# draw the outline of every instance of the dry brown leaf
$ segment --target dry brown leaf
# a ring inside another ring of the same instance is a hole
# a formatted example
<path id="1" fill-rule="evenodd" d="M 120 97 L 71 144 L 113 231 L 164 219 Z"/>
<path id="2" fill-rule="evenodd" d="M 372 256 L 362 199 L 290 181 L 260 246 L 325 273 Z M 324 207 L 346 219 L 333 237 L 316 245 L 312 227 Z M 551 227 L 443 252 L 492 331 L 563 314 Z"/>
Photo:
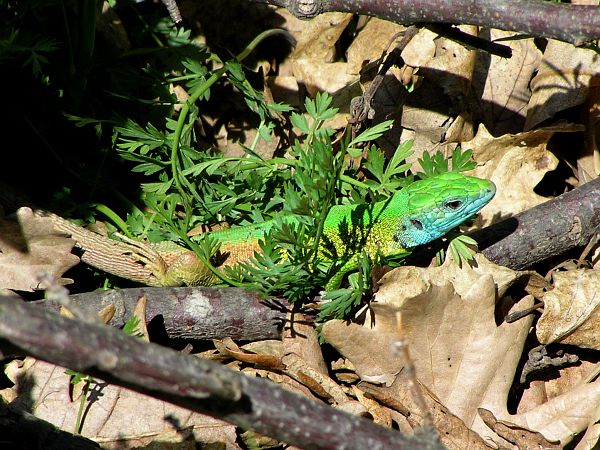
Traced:
<path id="1" fill-rule="evenodd" d="M 107 324 L 111 321 L 116 313 L 116 306 L 113 304 L 108 304 L 98 312 L 98 315 L 102 323 Z"/>
<path id="2" fill-rule="evenodd" d="M 424 386 L 420 385 L 417 387 L 421 391 L 425 408 L 430 416 L 443 444 L 450 450 L 461 450 L 468 449 L 472 450 L 489 449 L 488 445 L 475 433 L 468 428 L 459 418 L 454 415 L 443 405 L 439 401 L 434 394 Z M 394 381 L 393 386 L 387 387 L 376 386 L 368 383 L 360 383 L 359 387 L 368 395 L 378 400 L 378 402 L 396 411 L 402 412 L 411 431 L 423 427 L 425 423 L 425 415 L 421 407 L 421 402 L 417 401 L 414 390 L 409 387 L 408 377 L 404 373 Z M 396 417 L 396 423 L 403 424 Z"/>
<path id="3" fill-rule="evenodd" d="M 416 75 L 423 78 L 422 83 L 417 83 L 415 88 L 408 97 L 401 116 L 402 125 L 408 129 L 402 134 L 402 139 L 414 139 L 415 154 L 408 161 L 414 164 L 424 151 L 434 151 L 439 143 L 448 139 L 450 128 L 453 136 L 462 135 L 472 137 L 472 126 L 464 126 L 465 115 L 460 110 L 457 117 L 456 105 L 461 104 L 469 91 L 476 57 L 476 53 L 453 41 L 438 36 L 427 30 L 420 30 L 416 37 L 410 42 L 402 54 L 407 65 L 417 67 Z M 472 34 L 476 32 L 476 27 L 460 26 L 461 31 Z"/>
<path id="4" fill-rule="evenodd" d="M 471 428 L 486 438 L 499 440 L 484 424 L 477 414 L 477 408 L 483 406 L 499 415 L 506 411 L 506 394 L 510 388 L 532 319 L 528 318 L 511 324 L 503 323 L 497 326 L 495 317 L 496 291 L 501 297 L 511 283 L 526 275 L 490 263 L 478 254 L 476 268 L 459 269 L 449 258 L 442 267 L 427 269 L 402 267 L 387 274 L 377 295 L 377 302 L 388 306 L 384 307 L 374 306 L 374 324 L 358 331 L 358 325 L 345 325 L 339 322 L 328 322 L 323 326 L 324 338 L 356 366 L 358 373 L 380 381 L 390 381 L 403 366 L 403 361 L 393 357 L 392 347 L 397 340 L 394 309 L 402 313 L 402 329 L 416 368 L 417 378 L 432 391 L 449 410 L 460 418 Z M 519 309 L 531 306 L 534 301 L 528 295 L 517 305 Z"/>
<path id="5" fill-rule="evenodd" d="M 57 279 L 60 284 L 72 283 L 72 279 L 60 278 L 64 273 L 79 262 L 79 258 L 71 253 L 74 241 L 60 233 L 56 233 L 50 219 L 35 216 L 30 208 L 23 207 L 17 211 L 17 222 L 0 217 L 0 287 L 17 290 L 31 291 L 45 287 L 40 285 L 39 278 L 40 273 L 44 272 Z"/>
<path id="6" fill-rule="evenodd" d="M 345 89 L 335 94 L 334 105 L 342 111 L 346 111 L 354 98 L 368 92 L 373 88 L 372 82 L 374 81 L 380 67 L 376 63 L 380 63 L 391 54 L 390 53 L 402 38 L 398 33 L 405 30 L 403 26 L 376 18 L 368 18 L 364 27 L 360 30 L 347 51 L 348 63 L 347 72 L 355 75 L 360 84 L 356 83 L 357 93 L 354 89 L 354 85 L 350 85 Z M 376 123 L 393 118 L 403 103 L 407 91 L 400 81 L 403 69 L 392 65 L 383 77 L 369 104 L 370 109 L 367 117 Z M 395 126 L 376 141 L 384 152 L 389 155 L 396 150 L 400 136 L 404 134 L 404 130 L 399 126 Z M 395 40 L 390 42 L 394 36 Z M 346 98 L 342 95 L 346 93 Z"/>
<path id="7" fill-rule="evenodd" d="M 353 40 L 346 53 L 348 63 L 347 72 L 356 76 L 359 75 L 361 68 L 366 64 L 374 61 L 381 57 L 385 50 L 391 50 L 394 46 L 394 44 L 387 48 L 390 39 L 398 33 L 406 29 L 404 26 L 374 17 L 367 20 L 363 28 L 361 29 Z"/>
<path id="8" fill-rule="evenodd" d="M 226 423 L 134 392 L 126 389 L 114 386 L 97 379 L 89 395 L 95 399 L 87 406 L 82 434 L 109 449 L 142 447 L 156 441 L 175 443 L 194 438 L 201 445 L 211 443 L 219 443 L 224 449 L 238 450 L 235 427 Z M 30 396 L 20 396 L 33 402 L 32 414 L 65 430 L 73 430 L 80 402 L 72 402 L 69 396 L 69 376 L 65 374 L 64 368 L 27 357 L 33 362 L 13 380 L 23 390 L 22 380 L 34 380 L 30 391 Z"/>
<path id="9" fill-rule="evenodd" d="M 557 132 L 572 132 L 581 131 L 581 127 L 572 125 L 562 125 L 511 135 L 506 135 L 495 139 L 482 125 L 473 141 L 461 143 L 462 149 L 473 149 L 475 161 L 480 165 L 471 173 L 475 176 L 492 180 L 496 184 L 497 190 L 495 197 L 481 212 L 482 223 L 486 225 L 514 215 L 549 200 L 537 194 L 533 190 L 547 172 L 554 170 L 557 166 L 559 160 L 547 149 L 548 141 Z"/>
<path id="10" fill-rule="evenodd" d="M 295 347 L 302 351 L 299 347 L 292 345 L 287 349 L 283 357 L 283 352 L 276 352 L 275 355 L 267 353 L 250 353 L 241 349 L 234 341 L 228 338 L 218 341 L 213 341 L 216 347 L 222 354 L 226 354 L 240 361 L 258 366 L 280 371 L 307 387 L 318 395 L 323 398 L 331 398 L 337 405 L 346 404 L 348 399 L 345 393 L 339 385 L 327 375 L 327 371 L 323 372 L 315 368 L 303 358 L 296 354 L 288 351 Z M 261 347 L 253 346 L 254 351 Z M 309 358 L 309 360 L 315 363 L 314 358 Z M 315 333 L 313 328 L 311 334 Z M 246 349 L 251 348 L 246 346 Z"/>
<path id="11" fill-rule="evenodd" d="M 543 296 L 544 309 L 536 327 L 536 333 L 539 341 L 543 344 L 557 342 L 574 345 L 585 348 L 600 349 L 600 271 L 589 269 L 581 269 L 553 273 L 554 288 Z"/>
<path id="12" fill-rule="evenodd" d="M 424 28 L 422 28 L 408 44 L 402 52 L 402 56 L 406 64 L 415 68 L 425 67 L 435 64 L 432 60 L 434 59 L 436 52 L 436 45 L 435 40 L 439 37 L 434 33 Z"/>
<path id="13" fill-rule="evenodd" d="M 537 74 L 531 82 L 532 96 L 528 106 L 525 129 L 531 129 L 545 120 L 553 117 L 556 113 L 585 102 L 588 91 L 590 80 L 600 72 L 600 55 L 589 49 L 578 48 L 570 44 L 554 40 L 549 40 L 547 45 Z"/>
<path id="14" fill-rule="evenodd" d="M 378 321 L 378 329 L 370 329 L 359 325 L 336 319 L 326 322 L 322 328 L 322 334 L 325 340 L 336 348 L 336 350 L 351 361 L 361 379 L 373 383 L 391 385 L 404 365 L 404 362 L 394 357 L 390 342 L 395 342 L 397 338 L 395 331 L 395 324 L 392 320 L 388 320 L 384 317 Z M 381 322 L 385 322 L 385 327 Z"/>
<path id="15" fill-rule="evenodd" d="M 517 445 L 520 450 L 533 449 L 545 449 L 549 450 L 562 448 L 555 442 L 550 442 L 540 433 L 535 432 L 526 428 L 518 426 L 509 422 L 497 420 L 491 412 L 483 408 L 477 410 L 487 426 L 494 430 L 498 434 L 508 441 Z"/>
<path id="16" fill-rule="evenodd" d="M 596 410 L 596 412 L 590 418 L 589 424 L 586 428 L 586 432 L 577 445 L 574 450 L 592 450 L 598 448 L 598 443 L 600 439 L 600 405 Z"/>
<path id="17" fill-rule="evenodd" d="M 598 133 L 598 125 L 600 122 L 600 77 L 594 77 L 590 82 L 588 94 L 586 97 L 586 102 L 582 107 L 582 122 L 586 128 L 584 135 L 584 148 L 582 153 L 577 156 L 577 178 L 580 183 L 584 183 L 592 180 L 600 175 L 600 136 Z"/>
<path id="18" fill-rule="evenodd" d="M 349 401 L 343 389 L 332 379 L 328 376 L 307 365 L 305 361 L 297 355 L 291 353 L 286 355 L 281 359 L 284 366 L 283 372 L 292 378 L 306 386 L 322 398 L 330 398 L 336 406 L 347 404 Z"/>
<path id="19" fill-rule="evenodd" d="M 600 368 L 599 363 L 581 360 L 575 365 L 571 365 L 556 369 L 556 376 L 537 377 L 532 375 L 531 380 L 520 399 L 517 410 L 518 415 L 532 410 L 545 403 L 550 399 L 566 394 L 578 386 L 586 383 L 596 378 Z"/>
<path id="20" fill-rule="evenodd" d="M 352 389 L 359 402 L 362 404 L 373 418 L 373 422 L 389 428 L 392 426 L 392 416 L 390 410 L 386 408 L 381 405 L 375 400 L 364 395 L 364 393 L 361 389 L 356 386 L 352 386 Z"/>
<path id="21" fill-rule="evenodd" d="M 459 297 L 454 296 L 447 305 L 405 303 L 413 308 L 424 312 L 411 321 L 406 310 L 403 314 L 403 324 L 423 322 L 416 341 L 407 338 L 417 371 L 417 376 L 439 396 L 441 402 L 483 437 L 499 441 L 477 418 L 472 421 L 473 408 L 483 407 L 491 411 L 497 418 L 540 433 L 551 442 L 560 441 L 563 446 L 589 425 L 595 416 L 600 400 L 600 382 L 580 385 L 560 395 L 525 413 L 510 416 L 506 408 L 506 401 L 531 320 L 527 319 L 510 324 L 496 325 L 494 318 L 493 295 L 485 295 L 488 273 L 498 280 L 498 296 L 502 296 L 509 284 L 526 273 L 512 272 L 505 268 L 496 268 L 477 254 L 477 267 L 471 270 L 460 271 L 454 266 L 448 267 L 447 271 L 464 272 L 463 277 L 449 276 Z M 443 275 L 443 266 L 437 270 L 423 271 L 420 278 L 425 285 L 437 275 Z M 400 286 L 406 281 L 401 268 L 391 272 L 383 280 L 395 274 L 396 282 L 393 286 Z M 530 297 L 519 301 L 518 310 L 534 304 Z M 445 365 L 441 348 L 446 345 L 450 358 Z M 444 315 L 444 321 L 435 322 L 429 318 Z M 445 323 L 457 317 L 463 320 L 456 320 L 453 327 Z M 384 284 L 380 290 L 377 300 L 384 289 L 392 289 Z M 429 362 L 434 360 L 442 362 L 437 367 Z M 387 295 L 395 302 L 393 291 Z M 463 302 L 464 308 L 457 308 Z M 476 281 L 474 277 L 479 276 L 480 280 Z"/>
<path id="22" fill-rule="evenodd" d="M 473 109 L 486 125 L 493 135 L 498 136 L 508 133 L 517 133 L 523 130 L 523 126 L 525 122 L 525 109 L 529 101 L 531 94 L 529 83 L 534 72 L 538 69 L 541 59 L 541 53 L 535 44 L 533 38 L 501 42 L 512 49 L 512 56 L 508 58 L 491 55 L 485 52 L 477 52 L 478 59 L 473 80 L 473 88 L 475 92 L 482 93 L 477 98 Z M 518 33 L 492 29 L 486 37 L 493 41 L 514 36 Z"/>
<path id="23" fill-rule="evenodd" d="M 340 36 L 352 18 L 352 14 L 334 12 L 319 15 L 305 24 L 301 32 L 296 37 L 298 41 L 295 49 L 290 58 L 293 65 L 293 73 L 298 81 L 306 86 L 309 96 L 314 97 L 317 92 L 325 91 L 333 93 L 345 87 L 358 77 L 354 74 L 349 74 L 346 69 L 347 63 L 332 62 L 335 56 L 337 42 Z"/>
<path id="24" fill-rule="evenodd" d="M 214 340 L 213 343 L 220 353 L 228 355 L 238 360 L 246 363 L 253 364 L 274 369 L 282 369 L 283 367 L 280 357 L 267 354 L 263 354 L 251 353 L 243 350 L 230 338 L 226 338 L 221 340 Z"/>
<path id="25" fill-rule="evenodd" d="M 402 139 L 413 139 L 415 152 L 408 161 L 413 163 L 425 152 L 434 151 L 440 142 L 444 141 L 448 131 L 455 121 L 464 122 L 464 117 L 459 114 L 457 120 L 456 102 L 462 102 L 469 89 L 476 53 L 455 42 L 438 36 L 428 31 L 420 30 L 419 34 L 411 41 L 403 53 L 407 65 L 418 67 L 416 74 L 423 79 L 408 96 L 401 114 L 401 123 L 408 131 L 403 133 Z M 465 32 L 475 32 L 475 27 L 461 26 L 460 29 Z M 473 136 L 471 131 L 467 136 Z"/>
<path id="26" fill-rule="evenodd" d="M 299 313 L 289 313 L 287 324 L 290 324 L 284 328 L 283 339 L 283 348 L 284 354 L 294 354 L 301 358 L 305 364 L 311 367 L 315 370 L 326 376 L 328 375 L 328 369 L 323 357 L 317 334 L 314 325 L 307 322 L 305 316 Z"/>
<path id="27" fill-rule="evenodd" d="M 273 339 L 274 340 L 265 340 L 249 342 L 240 347 L 245 350 L 253 353 L 269 355 L 274 356 L 280 358 L 284 356 L 283 346 L 281 341 Z"/>
<path id="28" fill-rule="evenodd" d="M 150 338 L 147 326 L 146 318 L 147 298 L 144 294 L 138 300 L 135 306 L 132 317 L 137 317 L 138 321 L 136 328 L 132 331 L 132 335 L 141 334 L 146 342 L 150 342 Z"/>
<path id="29" fill-rule="evenodd" d="M 498 418 L 541 433 L 548 441 L 560 441 L 562 446 L 566 445 L 578 434 L 587 428 L 589 424 L 598 419 L 598 408 L 600 404 L 600 380 L 593 383 L 579 385 L 568 392 L 552 399 L 528 412 L 516 415 L 501 415 L 495 414 Z"/>

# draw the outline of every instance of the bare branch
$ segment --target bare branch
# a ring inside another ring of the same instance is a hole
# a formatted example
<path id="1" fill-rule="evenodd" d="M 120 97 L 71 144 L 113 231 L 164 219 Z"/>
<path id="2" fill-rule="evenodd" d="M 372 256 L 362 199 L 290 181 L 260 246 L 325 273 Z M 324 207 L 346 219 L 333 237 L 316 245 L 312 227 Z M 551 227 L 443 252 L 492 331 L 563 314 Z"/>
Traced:
<path id="1" fill-rule="evenodd" d="M 173 288 L 159 288 L 145 287 L 93 292 L 73 295 L 69 297 L 72 303 L 89 314 L 96 314 L 107 305 L 114 305 L 116 312 L 109 324 L 120 329 L 131 316 L 137 302 L 142 296 L 146 296 L 146 321 L 153 335 L 165 335 L 170 339 L 199 340 L 222 339 L 226 337 L 236 340 L 280 339 L 286 318 L 286 312 L 292 307 L 283 299 L 275 299 L 265 300 L 255 293 L 239 288 L 183 287 Z M 58 311 L 60 304 L 45 300 L 34 303 Z"/>
<path id="2" fill-rule="evenodd" d="M 534 36 L 556 39 L 578 45 L 583 45 L 600 38 L 600 6 L 563 4 L 540 0 L 360 0 L 253 0 L 284 7 L 300 19 L 309 19 L 324 12 L 339 11 L 374 16 L 394 22 L 408 25 L 434 23 L 468 24 L 519 32 Z"/>
<path id="3" fill-rule="evenodd" d="M 600 233 L 600 179 L 596 179 L 558 197 L 521 213 L 513 217 L 479 231 L 470 235 L 479 243 L 479 248 L 490 261 L 514 269 L 523 269 L 546 259 L 563 253 L 571 249 L 585 246 L 596 234 Z"/>

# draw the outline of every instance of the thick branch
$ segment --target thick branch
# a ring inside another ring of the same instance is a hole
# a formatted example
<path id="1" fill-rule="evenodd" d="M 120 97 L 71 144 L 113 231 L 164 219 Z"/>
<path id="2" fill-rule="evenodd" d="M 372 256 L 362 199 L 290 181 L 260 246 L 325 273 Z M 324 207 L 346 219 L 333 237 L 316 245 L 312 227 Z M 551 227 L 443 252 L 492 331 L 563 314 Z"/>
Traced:
<path id="1" fill-rule="evenodd" d="M 142 296 L 146 296 L 146 320 L 152 336 L 166 335 L 170 339 L 199 340 L 221 339 L 229 337 L 235 340 L 243 340 L 280 339 L 287 312 L 291 307 L 284 299 L 275 299 L 265 300 L 255 293 L 239 288 L 182 287 L 178 288 L 159 288 L 145 287 L 86 293 L 69 296 L 71 301 L 87 312 L 96 313 L 108 305 L 114 305 L 116 311 L 109 324 L 119 328 L 130 318 L 137 302 Z M 43 300 L 35 303 L 57 311 L 61 305 L 57 303 Z"/>
<path id="2" fill-rule="evenodd" d="M 286 390 L 267 380 L 247 377 L 211 361 L 204 360 L 134 338 L 110 327 L 85 323 L 60 316 L 50 311 L 7 297 L 0 297 L 0 338 L 4 344 L 10 344 L 35 357 L 78 371 L 87 373 L 107 381 L 169 402 L 195 411 L 217 417 L 246 429 L 251 429 L 302 448 L 321 449 L 424 449 L 444 449 L 439 442 L 422 436 L 406 437 L 399 432 L 381 427 L 363 418 L 350 415 Z"/>
<path id="3" fill-rule="evenodd" d="M 561 4 L 539 0 L 326 0 L 255 0 L 284 7 L 299 18 L 308 19 L 324 12 L 339 11 L 374 16 L 394 22 L 408 25 L 430 23 L 470 24 L 530 34 L 537 37 L 553 38 L 580 46 L 600 38 L 600 6 Z"/>
<path id="4" fill-rule="evenodd" d="M 548 258 L 559 255 L 574 248 L 586 245 L 592 238 L 600 232 L 600 179 L 596 179 L 556 198 L 501 222 L 474 233 L 470 235 L 479 243 L 479 248 L 488 259 L 498 264 L 519 270 L 529 267 Z"/>

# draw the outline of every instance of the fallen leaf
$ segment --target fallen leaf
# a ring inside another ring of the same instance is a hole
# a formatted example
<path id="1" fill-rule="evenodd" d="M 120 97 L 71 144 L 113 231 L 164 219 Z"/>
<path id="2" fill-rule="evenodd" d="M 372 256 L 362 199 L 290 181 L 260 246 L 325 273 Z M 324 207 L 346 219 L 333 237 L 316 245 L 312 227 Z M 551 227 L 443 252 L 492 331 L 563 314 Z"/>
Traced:
<path id="1" fill-rule="evenodd" d="M 581 131 L 582 127 L 577 125 L 559 125 L 555 127 L 541 128 L 533 131 L 503 136 L 494 139 L 482 125 L 473 141 L 461 143 L 462 149 L 472 149 L 478 166 L 471 174 L 478 177 L 489 179 L 495 183 L 497 189 L 495 197 L 480 213 L 481 223 L 486 225 L 514 215 L 544 202 L 549 199 L 535 193 L 534 189 L 546 173 L 556 169 L 559 160 L 548 150 L 548 142 L 553 135 L 558 132 L 574 132 Z"/>
<path id="2" fill-rule="evenodd" d="M 573 439 L 579 433 L 587 428 L 589 424 L 598 419 L 598 405 L 600 401 L 600 380 L 593 383 L 579 385 L 568 392 L 552 399 L 537 407 L 525 413 L 516 415 L 505 414 L 501 415 L 495 414 L 498 419 L 507 421 L 540 433 L 548 440 L 552 442 L 560 441 L 563 447 Z"/>
<path id="3" fill-rule="evenodd" d="M 472 102 L 473 114 L 481 119 L 492 135 L 499 136 L 509 133 L 517 133 L 523 130 L 523 126 L 525 122 L 525 110 L 531 96 L 531 92 L 529 84 L 532 76 L 539 67 L 542 56 L 532 37 L 527 39 L 503 40 L 501 44 L 510 46 L 513 54 L 509 59 L 493 55 L 486 52 L 477 52 L 477 62 L 473 79 L 473 91 L 479 93 Z M 492 29 L 488 31 L 486 38 L 492 41 L 514 37 L 518 33 Z"/>
<path id="4" fill-rule="evenodd" d="M 496 322 L 496 295 L 502 297 L 510 285 L 528 274 L 493 265 L 477 254 L 476 267 L 459 269 L 449 257 L 442 267 L 427 269 L 404 267 L 393 270 L 385 276 L 372 308 L 375 317 L 360 330 L 358 325 L 333 320 L 323 325 L 323 337 L 353 363 L 362 378 L 389 383 L 404 366 L 404 361 L 394 355 L 393 349 L 399 338 L 395 321 L 395 311 L 402 314 L 402 332 L 416 368 L 417 378 L 437 396 L 450 411 L 464 421 L 467 426 L 485 438 L 502 442 L 481 420 L 477 412 L 478 406 L 490 409 L 496 415 L 506 414 L 506 396 L 510 388 L 532 320 L 530 316 L 514 323 Z M 532 296 L 526 296 L 515 306 L 521 309 L 533 305 Z"/>
<path id="5" fill-rule="evenodd" d="M 545 120 L 554 117 L 556 113 L 583 103 L 586 99 L 591 79 L 600 72 L 600 58 L 597 53 L 583 48 L 578 48 L 570 44 L 550 39 L 545 49 L 544 54 L 536 75 L 531 81 L 532 96 L 527 109 L 527 117 L 525 125 L 527 131 Z"/>
<path id="6" fill-rule="evenodd" d="M 40 273 L 47 273 L 61 284 L 73 283 L 71 279 L 61 277 L 68 270 L 78 264 L 79 258 L 71 253 L 74 243 L 72 239 L 66 237 L 61 233 L 55 232 L 51 219 L 35 216 L 30 208 L 23 207 L 16 212 L 16 221 L 0 217 L 0 287 L 14 290 L 31 291 L 44 288 L 39 281 Z"/>
<path id="7" fill-rule="evenodd" d="M 600 274 L 597 270 L 587 269 L 580 269 L 553 273 L 554 288 L 545 294 L 543 298 L 544 304 L 543 312 L 536 326 L 536 333 L 539 341 L 543 344 L 557 342 L 574 345 L 585 348 L 600 349 Z"/>
<path id="8" fill-rule="evenodd" d="M 105 383 L 97 378 L 88 395 L 90 402 L 86 404 L 82 431 L 83 435 L 101 444 L 103 448 L 112 449 L 143 447 L 158 441 L 176 443 L 194 439 L 199 446 L 217 443 L 227 450 L 239 450 L 236 440 L 236 432 L 234 426 L 208 416 L 202 415 L 132 391 Z M 16 401 L 27 399 L 33 406 L 31 412 L 36 416 L 51 423 L 64 430 L 74 430 L 77 415 L 80 405 L 79 401 L 72 402 L 69 395 L 70 377 L 66 374 L 64 368 L 31 358 L 27 358 L 30 362 L 13 378 L 17 389 L 28 389 L 29 395 L 22 395 Z M 32 383 L 26 387 L 22 384 L 26 382 Z"/>
<path id="9" fill-rule="evenodd" d="M 545 449 L 549 450 L 562 448 L 555 442 L 550 442 L 540 433 L 535 432 L 526 428 L 518 426 L 509 422 L 497 420 L 491 412 L 483 408 L 477 410 L 487 426 L 494 430 L 498 434 L 510 442 L 517 445 L 519 449 Z"/>
<path id="10" fill-rule="evenodd" d="M 301 32 L 296 37 L 298 41 L 291 57 L 293 68 L 293 72 L 298 82 L 305 85 L 310 96 L 314 97 L 316 93 L 324 91 L 333 93 L 344 87 L 357 78 L 356 74 L 347 73 L 347 63 L 334 62 L 336 54 L 336 45 L 340 36 L 352 18 L 352 14 L 335 12 L 321 14 L 305 24 Z"/>
<path id="11" fill-rule="evenodd" d="M 384 51 L 393 49 L 394 45 L 393 43 L 388 50 L 388 45 L 391 38 L 400 32 L 404 31 L 407 27 L 391 22 L 374 17 L 370 17 L 366 22 L 364 26 L 360 29 L 350 45 L 346 53 L 348 65 L 347 72 L 357 76 L 365 64 L 375 61 L 382 55 Z"/>
<path id="12" fill-rule="evenodd" d="M 469 92 L 476 56 L 475 52 L 451 40 L 440 37 L 427 30 L 420 30 L 416 37 L 410 42 L 402 54 L 407 64 L 418 68 L 416 75 L 422 80 L 416 84 L 413 91 L 408 95 L 400 118 L 403 127 L 413 132 L 403 132 L 402 139 L 414 139 L 415 152 L 408 161 L 414 163 L 425 152 L 435 151 L 440 142 L 444 141 L 449 129 L 457 122 L 464 123 L 464 117 L 457 113 L 455 106 L 456 102 L 462 102 Z M 475 33 L 476 27 L 468 26 L 459 26 L 460 30 L 471 34 Z M 472 130 L 467 135 L 472 137 Z"/>
<path id="13" fill-rule="evenodd" d="M 410 425 L 411 433 L 425 426 L 425 411 L 431 418 L 434 426 L 438 433 L 443 444 L 450 450 L 461 450 L 468 449 L 472 450 L 489 449 L 481 437 L 469 429 L 464 422 L 450 412 L 433 393 L 421 384 L 411 387 L 407 375 L 404 373 L 394 381 L 391 387 L 383 387 L 361 382 L 359 386 L 366 394 L 378 400 L 378 402 L 402 414 Z M 420 391 L 422 402 L 418 401 L 416 389 Z M 421 410 L 423 406 L 426 411 Z"/>
<path id="14" fill-rule="evenodd" d="M 303 360 L 305 364 L 311 367 L 315 370 L 326 376 L 328 375 L 328 369 L 323 357 L 321 347 L 319 343 L 318 335 L 313 324 L 306 321 L 306 317 L 302 314 L 295 312 L 288 314 L 288 322 L 289 326 L 284 327 L 283 340 L 283 350 L 285 354 L 294 354 Z"/>

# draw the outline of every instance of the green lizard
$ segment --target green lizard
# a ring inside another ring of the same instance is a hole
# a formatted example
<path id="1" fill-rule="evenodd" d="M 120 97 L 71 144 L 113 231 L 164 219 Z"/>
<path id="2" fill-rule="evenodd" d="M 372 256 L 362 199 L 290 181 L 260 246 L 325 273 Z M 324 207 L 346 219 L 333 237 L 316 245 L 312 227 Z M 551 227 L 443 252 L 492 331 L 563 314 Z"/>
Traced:
<path id="1" fill-rule="evenodd" d="M 495 187 L 491 181 L 470 177 L 454 172 L 450 172 L 414 182 L 386 200 L 372 204 L 333 206 L 327 214 L 319 247 L 319 257 L 324 260 L 342 262 L 341 267 L 332 277 L 326 287 L 327 291 L 338 288 L 344 276 L 357 268 L 358 254 L 364 248 L 371 257 L 379 253 L 385 257 L 391 257 L 405 253 L 407 249 L 430 242 L 442 236 L 474 215 L 494 197 Z M 93 266 L 118 276 L 152 286 L 213 285 L 219 282 L 219 278 L 192 252 L 171 241 L 153 244 L 127 240 L 123 242 L 113 240 L 76 226 L 54 214 L 38 211 L 38 215 L 50 217 L 58 230 L 68 233 L 84 251 L 82 260 Z M 258 224 L 215 231 L 208 233 L 220 244 L 221 262 L 219 268 L 249 260 L 256 251 L 260 252 L 259 242 L 273 227 L 275 221 L 267 221 Z M 284 219 L 290 223 L 294 219 Z"/>

